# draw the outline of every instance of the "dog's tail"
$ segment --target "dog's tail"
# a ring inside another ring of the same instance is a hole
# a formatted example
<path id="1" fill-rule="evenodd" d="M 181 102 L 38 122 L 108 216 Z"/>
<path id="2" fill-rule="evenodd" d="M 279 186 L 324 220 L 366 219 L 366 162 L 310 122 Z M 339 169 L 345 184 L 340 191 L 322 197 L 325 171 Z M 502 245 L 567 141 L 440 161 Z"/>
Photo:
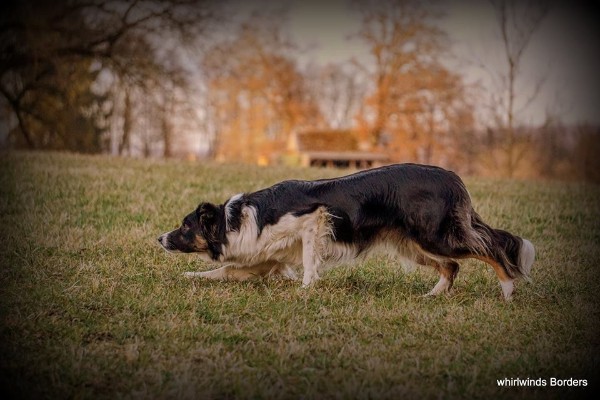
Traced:
<path id="1" fill-rule="evenodd" d="M 500 264 L 510 278 L 523 278 L 530 282 L 530 273 L 535 257 L 535 248 L 529 240 L 521 238 L 501 229 L 495 229 L 486 224 L 478 214 L 473 210 L 471 216 L 472 249 L 476 255 L 483 259 L 490 259 Z"/>

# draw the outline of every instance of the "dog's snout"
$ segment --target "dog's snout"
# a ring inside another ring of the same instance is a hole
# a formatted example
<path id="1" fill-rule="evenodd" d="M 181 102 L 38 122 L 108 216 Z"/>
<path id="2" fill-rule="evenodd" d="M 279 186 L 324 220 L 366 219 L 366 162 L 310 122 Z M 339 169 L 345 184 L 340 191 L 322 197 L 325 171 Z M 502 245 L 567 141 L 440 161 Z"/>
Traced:
<path id="1" fill-rule="evenodd" d="M 171 235 L 172 232 L 166 232 L 168 233 L 164 233 L 157 238 L 157 240 L 163 249 L 164 249 L 168 252 L 173 253 L 177 253 L 182 252 L 175 243 L 173 243 Z"/>

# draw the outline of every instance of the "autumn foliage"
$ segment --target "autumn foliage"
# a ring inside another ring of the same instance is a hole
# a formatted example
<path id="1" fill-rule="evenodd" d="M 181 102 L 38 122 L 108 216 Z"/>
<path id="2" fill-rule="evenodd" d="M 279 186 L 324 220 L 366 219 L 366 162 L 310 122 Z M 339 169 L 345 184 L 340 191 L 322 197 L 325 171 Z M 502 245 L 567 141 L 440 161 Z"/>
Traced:
<path id="1" fill-rule="evenodd" d="M 360 43 L 367 51 L 366 55 L 343 63 L 323 65 L 301 62 L 304 50 L 293 41 L 285 27 L 285 12 L 256 12 L 243 16 L 225 3 L 196 0 L 172 0 L 124 2 L 115 0 L 72 1 L 50 6 L 43 1 L 3 3 L 0 31 L 1 42 L 0 79 L 2 129 L 0 142 L 4 147 L 46 149 L 133 156 L 204 157 L 223 162 L 257 163 L 263 165 L 299 164 L 297 136 L 307 132 L 347 131 L 357 150 L 384 155 L 389 162 L 414 162 L 440 165 L 465 174 L 598 180 L 598 128 L 590 125 L 567 126 L 555 115 L 539 127 L 520 125 L 517 118 L 519 63 L 529 41 L 546 14 L 548 7 L 532 2 L 493 1 L 508 67 L 503 86 L 491 92 L 466 84 L 460 71 L 450 69 L 445 61 L 451 58 L 447 34 L 438 28 L 439 15 L 431 4 L 412 0 L 349 3 L 359 17 L 359 25 L 347 43 Z M 484 105 L 493 112 L 483 115 L 478 112 Z M 524 13 L 514 13 L 518 5 Z"/>

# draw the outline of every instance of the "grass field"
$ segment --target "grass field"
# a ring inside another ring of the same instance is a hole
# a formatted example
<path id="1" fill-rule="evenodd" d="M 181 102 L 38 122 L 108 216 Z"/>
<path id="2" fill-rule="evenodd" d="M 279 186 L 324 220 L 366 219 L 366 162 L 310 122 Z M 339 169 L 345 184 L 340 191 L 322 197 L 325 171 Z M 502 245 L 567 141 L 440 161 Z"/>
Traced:
<path id="1" fill-rule="evenodd" d="M 222 283 L 185 279 L 182 272 L 210 268 L 192 256 L 166 254 L 155 241 L 158 234 L 171 229 L 202 200 L 219 202 L 238 192 L 254 190 L 286 178 L 313 178 L 337 175 L 339 171 L 209 165 L 170 161 L 148 161 L 40 153 L 0 153 L 0 392 L 15 398 L 525 398 L 581 398 L 598 389 L 600 364 L 600 187 L 591 185 L 478 179 L 465 179 L 477 210 L 489 223 L 530 239 L 538 250 L 530 284 L 518 282 L 513 302 L 502 302 L 500 287 L 492 269 L 479 262 L 464 262 L 452 295 L 435 298 L 421 298 L 438 280 L 432 269 L 405 270 L 386 259 L 375 259 L 363 265 L 332 269 L 312 289 L 301 289 L 298 282 L 267 280 L 239 283 Z M 496 380 L 506 378 L 546 379 L 546 387 L 499 387 Z M 550 387 L 550 379 L 587 379 L 587 387 Z"/>

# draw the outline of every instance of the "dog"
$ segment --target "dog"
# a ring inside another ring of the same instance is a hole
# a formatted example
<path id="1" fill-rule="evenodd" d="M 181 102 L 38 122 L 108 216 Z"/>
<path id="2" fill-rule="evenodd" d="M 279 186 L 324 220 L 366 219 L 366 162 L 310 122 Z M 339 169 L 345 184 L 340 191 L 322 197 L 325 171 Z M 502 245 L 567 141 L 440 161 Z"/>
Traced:
<path id="1" fill-rule="evenodd" d="M 235 195 L 219 205 L 204 202 L 184 218 L 180 227 L 158 237 L 159 244 L 169 252 L 197 253 L 206 261 L 224 264 L 221 268 L 205 272 L 189 272 L 186 276 L 225 280 L 243 280 L 263 276 L 281 276 L 295 280 L 295 267 L 303 266 L 302 286 L 307 287 L 314 283 L 325 268 L 340 264 L 364 260 L 378 250 L 395 255 L 407 262 L 433 267 L 439 274 L 439 280 L 427 295 L 434 296 L 450 291 L 459 270 L 458 260 L 472 258 L 484 261 L 493 268 L 500 282 L 504 299 L 510 300 L 514 289 L 514 279 L 521 278 L 528 279 L 536 254 L 531 242 L 500 229 L 495 229 L 486 224 L 473 208 L 469 194 L 462 180 L 455 173 L 438 167 L 413 164 L 397 164 L 358 172 L 344 177 L 311 181 L 289 180 L 255 192 Z"/>

